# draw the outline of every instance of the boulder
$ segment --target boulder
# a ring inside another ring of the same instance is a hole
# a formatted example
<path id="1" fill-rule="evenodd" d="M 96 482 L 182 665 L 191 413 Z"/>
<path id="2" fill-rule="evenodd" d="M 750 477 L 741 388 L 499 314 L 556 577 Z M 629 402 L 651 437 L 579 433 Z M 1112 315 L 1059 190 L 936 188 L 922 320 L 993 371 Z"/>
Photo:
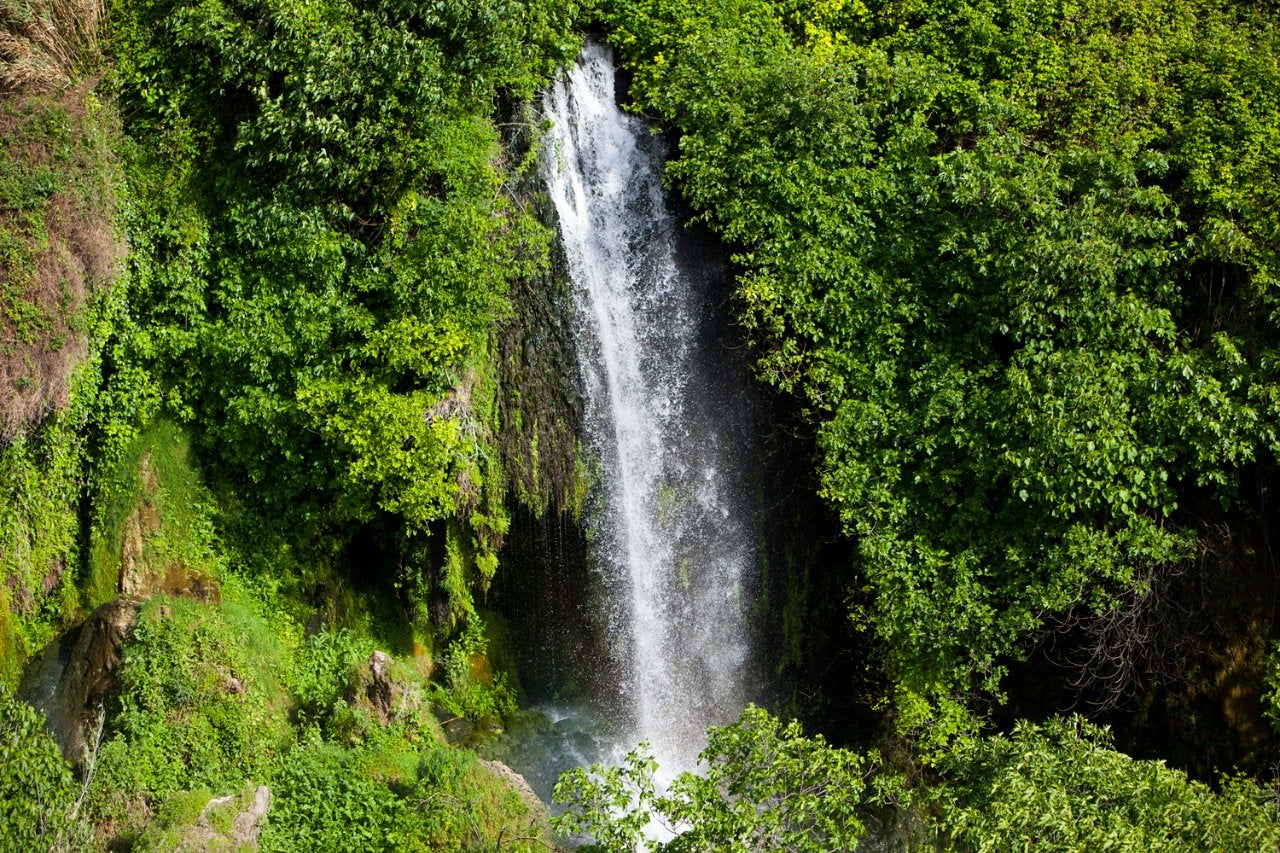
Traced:
<path id="1" fill-rule="evenodd" d="M 264 785 L 257 788 L 253 798 L 247 808 L 237 814 L 232 824 L 231 839 L 234 843 L 242 845 L 249 845 L 256 848 L 258 836 L 261 830 L 262 821 L 270 807 L 271 797 L 271 789 Z"/>
<path id="2" fill-rule="evenodd" d="M 170 837 L 165 847 L 179 853 L 209 853 L 226 850 L 257 850 L 263 820 L 270 807 L 272 793 L 269 787 L 263 785 L 257 787 L 250 801 L 240 809 L 244 796 L 230 795 L 211 799 L 201 812 L 194 825 L 179 829 L 176 841 Z M 229 830 L 218 829 L 228 825 L 227 816 L 232 809 L 237 811 L 229 823 Z"/>

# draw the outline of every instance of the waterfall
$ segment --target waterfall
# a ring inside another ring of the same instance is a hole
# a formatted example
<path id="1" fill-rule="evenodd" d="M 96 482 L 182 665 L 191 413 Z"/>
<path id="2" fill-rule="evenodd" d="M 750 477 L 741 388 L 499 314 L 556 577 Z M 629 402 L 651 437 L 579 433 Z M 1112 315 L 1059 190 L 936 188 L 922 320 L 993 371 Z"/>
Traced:
<path id="1" fill-rule="evenodd" d="M 590 523 L 592 557 L 607 590 L 610 632 L 622 706 L 612 710 L 630 742 L 648 739 L 666 778 L 694 766 L 708 726 L 732 721 L 754 696 L 757 683 L 749 624 L 758 570 L 756 548 L 759 532 L 752 480 L 755 456 L 747 380 L 719 344 L 720 310 L 708 294 L 709 284 L 726 273 L 717 252 L 700 251 L 668 209 L 661 182 L 664 149 L 645 123 L 617 109 L 612 56 L 606 47 L 589 43 L 572 71 L 547 93 L 545 111 L 552 124 L 545 150 L 544 174 L 557 214 L 573 292 L 574 328 L 585 398 L 586 440 L 599 468 Z"/>

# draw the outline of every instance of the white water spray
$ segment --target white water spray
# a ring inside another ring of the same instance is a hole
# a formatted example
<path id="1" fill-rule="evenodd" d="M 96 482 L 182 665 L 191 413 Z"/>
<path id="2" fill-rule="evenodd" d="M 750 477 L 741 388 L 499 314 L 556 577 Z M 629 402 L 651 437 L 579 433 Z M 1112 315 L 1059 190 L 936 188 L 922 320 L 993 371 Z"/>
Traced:
<path id="1" fill-rule="evenodd" d="M 756 692 L 748 618 L 755 591 L 757 522 L 748 469 L 754 464 L 749 407 L 718 343 L 706 286 L 722 262 L 697 255 L 667 208 L 661 182 L 662 150 L 643 122 L 622 113 L 615 103 L 613 62 L 607 47 L 591 44 L 568 76 L 547 94 L 545 110 L 553 124 L 545 154 L 544 174 L 557 212 L 573 290 L 575 333 L 585 394 L 587 439 L 601 466 L 592 524 L 594 557 L 610 595 L 610 618 L 624 707 L 613 710 L 632 741 L 649 740 L 666 778 L 694 766 L 708 726 L 732 721 Z"/>

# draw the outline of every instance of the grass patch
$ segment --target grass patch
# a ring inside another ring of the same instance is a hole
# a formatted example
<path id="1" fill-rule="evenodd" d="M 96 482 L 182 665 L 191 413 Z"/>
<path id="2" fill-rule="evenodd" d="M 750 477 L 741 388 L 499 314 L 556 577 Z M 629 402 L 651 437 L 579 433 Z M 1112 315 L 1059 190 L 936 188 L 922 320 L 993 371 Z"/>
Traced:
<path id="1" fill-rule="evenodd" d="M 86 606 L 91 609 L 120 594 L 143 595 L 160 590 L 180 594 L 210 595 L 225 566 L 216 544 L 211 499 L 193 459 L 189 436 L 172 422 L 160 418 L 141 432 L 100 484 L 97 516 L 92 533 L 86 577 L 83 587 Z"/>
<path id="2" fill-rule="evenodd" d="M 145 602 L 120 672 L 121 693 L 109 723 L 111 733 L 102 749 L 89 803 L 103 843 L 139 837 L 146 829 L 153 809 L 185 791 L 235 792 L 250 780 L 266 778 L 293 741 L 290 717 L 292 706 L 285 684 L 300 645 L 300 630 L 268 609 L 235 578 L 226 577 L 219 605 L 184 597 L 157 595 Z"/>
<path id="3" fill-rule="evenodd" d="M 4 0 L 0 5 L 0 90 L 27 92 L 56 91 L 68 87 L 76 80 L 94 73 L 100 64 L 99 27 L 104 11 L 102 0 Z"/>
<path id="4" fill-rule="evenodd" d="M 373 641 L 350 631 L 322 632 L 306 639 L 280 599 L 228 570 L 223 576 L 219 603 L 157 594 L 144 603 L 133 637 L 125 649 L 119 700 L 109 717 L 109 735 L 101 751 L 88 806 L 102 845 L 132 844 L 134 849 L 170 849 L 192 827 L 211 796 L 244 792 L 260 782 L 272 786 L 273 800 L 261 841 L 263 850 L 334 849 L 391 850 L 484 849 L 535 850 L 542 831 L 524 801 L 466 751 L 447 746 L 428 700 L 433 693 L 412 661 L 393 658 L 387 671 L 394 684 L 389 714 L 372 702 L 369 662 Z"/>

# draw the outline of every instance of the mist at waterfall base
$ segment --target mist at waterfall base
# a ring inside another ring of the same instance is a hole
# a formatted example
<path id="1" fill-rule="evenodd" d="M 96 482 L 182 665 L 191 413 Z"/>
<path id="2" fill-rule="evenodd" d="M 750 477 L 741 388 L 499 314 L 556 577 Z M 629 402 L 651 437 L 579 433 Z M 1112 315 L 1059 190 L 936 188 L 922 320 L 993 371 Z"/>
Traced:
<path id="1" fill-rule="evenodd" d="M 727 264 L 720 245 L 685 228 L 669 207 L 661 182 L 664 146 L 645 123 L 618 110 L 612 54 L 602 45 L 588 44 L 575 67 L 545 95 L 544 114 L 552 123 L 543 150 L 543 174 L 557 217 L 571 294 L 569 307 L 584 407 L 584 446 L 591 461 L 592 489 L 581 530 L 565 520 L 516 519 L 507 560 L 507 601 L 519 599 L 516 652 L 530 706 L 545 717 L 508 737 L 502 755 L 546 798 L 561 770 L 596 761 L 613 762 L 645 740 L 659 763 L 660 783 L 695 767 L 709 726 L 733 722 L 749 701 L 760 701 L 763 680 L 753 628 L 758 598 L 760 521 L 755 398 L 747 366 L 726 343 Z"/>

